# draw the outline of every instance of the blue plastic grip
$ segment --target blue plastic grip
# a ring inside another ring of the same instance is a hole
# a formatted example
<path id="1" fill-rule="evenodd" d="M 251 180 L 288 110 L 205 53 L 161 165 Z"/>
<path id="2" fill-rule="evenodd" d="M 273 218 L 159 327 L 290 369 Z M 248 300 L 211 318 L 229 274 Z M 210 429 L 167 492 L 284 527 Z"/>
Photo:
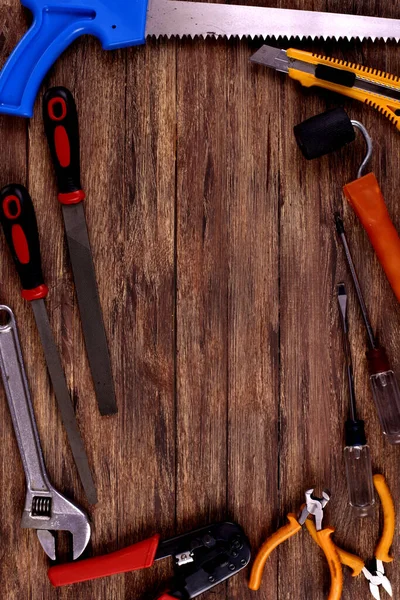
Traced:
<path id="1" fill-rule="evenodd" d="M 136 45 L 144 43 L 148 0 L 21 0 L 22 4 L 32 11 L 34 19 L 31 27 L 13 51 L 0 74 L 0 112 L 21 117 L 32 117 L 36 95 L 47 72 L 64 50 L 78 37 L 85 34 L 93 35 L 101 40 L 103 48 L 107 50 Z"/>

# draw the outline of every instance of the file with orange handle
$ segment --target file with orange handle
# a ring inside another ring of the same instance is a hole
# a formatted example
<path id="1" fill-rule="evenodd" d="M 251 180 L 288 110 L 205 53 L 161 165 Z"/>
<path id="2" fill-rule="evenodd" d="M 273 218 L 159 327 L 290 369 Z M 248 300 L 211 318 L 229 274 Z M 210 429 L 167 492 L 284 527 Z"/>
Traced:
<path id="1" fill-rule="evenodd" d="M 252 591 L 257 591 L 261 585 L 264 568 L 267 560 L 275 548 L 288 539 L 296 534 L 302 527 L 293 513 L 287 514 L 288 523 L 282 527 L 276 532 L 268 538 L 261 548 L 253 565 L 250 578 L 249 587 Z"/>
<path id="2" fill-rule="evenodd" d="M 381 191 L 374 173 L 370 173 L 344 186 L 344 193 L 365 229 L 394 292 L 400 302 L 400 238 L 391 220 Z"/>

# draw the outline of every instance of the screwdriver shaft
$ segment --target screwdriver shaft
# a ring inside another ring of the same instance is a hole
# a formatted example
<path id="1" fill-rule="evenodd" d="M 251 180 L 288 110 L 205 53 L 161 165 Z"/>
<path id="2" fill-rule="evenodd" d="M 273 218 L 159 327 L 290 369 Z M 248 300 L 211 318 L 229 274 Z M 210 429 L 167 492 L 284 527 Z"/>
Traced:
<path id="1" fill-rule="evenodd" d="M 342 219 L 339 214 L 335 213 L 335 220 L 337 231 L 342 243 L 348 265 L 352 278 L 365 325 L 367 332 L 369 343 L 372 349 L 376 349 L 377 345 L 374 333 L 370 321 L 367 308 L 364 299 L 352 256 L 348 244 L 344 228 L 344 224 Z"/>
<path id="2" fill-rule="evenodd" d="M 345 287 L 343 283 L 340 283 L 337 288 L 339 308 L 340 308 L 341 320 L 343 332 L 344 348 L 346 360 L 346 366 L 348 382 L 350 403 L 349 409 L 350 411 L 350 419 L 357 422 L 356 401 L 353 370 L 350 343 L 348 334 L 347 313 L 347 296 Z"/>

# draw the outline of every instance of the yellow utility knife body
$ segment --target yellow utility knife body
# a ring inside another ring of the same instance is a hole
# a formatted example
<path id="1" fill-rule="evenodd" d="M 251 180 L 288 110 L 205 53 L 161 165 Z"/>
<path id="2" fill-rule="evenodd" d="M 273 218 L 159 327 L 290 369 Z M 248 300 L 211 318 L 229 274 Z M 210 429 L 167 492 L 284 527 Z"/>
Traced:
<path id="1" fill-rule="evenodd" d="M 305 87 L 317 86 L 360 101 L 380 111 L 400 130 L 400 78 L 377 70 L 300 50 L 292 49 L 284 50 L 266 45 L 264 45 L 250 58 L 252 62 L 273 68 L 278 71 L 286 73 L 292 78 L 299 81 Z"/>

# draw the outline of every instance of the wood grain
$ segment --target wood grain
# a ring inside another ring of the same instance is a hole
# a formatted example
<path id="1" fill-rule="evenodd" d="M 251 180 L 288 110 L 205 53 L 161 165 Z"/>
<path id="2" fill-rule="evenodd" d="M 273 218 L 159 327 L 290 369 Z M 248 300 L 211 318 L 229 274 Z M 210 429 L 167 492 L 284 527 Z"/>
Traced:
<path id="1" fill-rule="evenodd" d="M 1 301 L 12 306 L 16 314 L 45 457 L 51 479 L 58 488 L 86 509 L 94 526 L 87 557 L 113 551 L 159 531 L 164 538 L 219 519 L 234 519 L 243 525 L 255 549 L 284 522 L 287 512 L 299 510 L 307 487 L 330 488 L 333 494 L 325 523 L 336 526 L 335 541 L 365 559 L 372 557 L 381 521 L 378 507 L 372 520 L 357 522 L 348 507 L 342 452 L 347 396 L 335 286 L 344 279 L 350 292 L 350 329 L 360 415 L 365 419 L 375 472 L 385 473 L 397 503 L 400 492 L 398 449 L 384 443 L 371 397 L 365 361 L 365 335 L 341 249 L 334 234 L 332 212 L 341 209 L 374 327 L 399 373 L 400 319 L 399 307 L 360 225 L 342 197 L 341 186 L 354 178 L 364 151 L 361 139 L 335 155 L 309 163 L 300 156 L 291 128 L 300 121 L 340 103 L 371 131 L 375 145 L 372 167 L 382 186 L 393 221 L 400 230 L 400 209 L 398 204 L 399 138 L 389 121 L 358 104 L 301 87 L 284 76 L 250 64 L 248 58 L 261 43 L 243 40 L 149 41 L 145 47 L 105 53 L 94 39 L 82 38 L 56 63 L 43 86 L 66 85 L 76 96 L 81 124 L 83 183 L 87 193 L 86 212 L 118 397 L 119 416 L 103 419 L 98 413 L 86 356 L 55 183 L 40 116 L 41 92 L 32 121 L 1 117 L 0 186 L 13 181 L 28 185 L 36 206 L 42 246 L 43 267 L 50 289 L 47 305 L 101 499 L 95 508 L 87 505 L 76 474 L 49 381 L 31 310 L 19 296 L 19 283 L 1 235 Z M 47 561 L 33 532 L 19 529 L 25 482 L 6 401 L 0 391 L 2 517 L 0 528 L 0 579 L 6 600 L 94 599 L 99 600 L 152 600 L 173 573 L 168 560 L 143 573 L 132 573 L 57 591 L 46 580 Z M 247 590 L 245 573 L 212 591 L 214 600 L 287 599 L 316 600 L 327 596 L 330 575 L 321 553 L 305 531 L 274 552 L 266 567 L 264 584 L 257 595 Z M 400 74 L 399 50 L 395 44 L 349 42 L 303 43 L 301 47 Z M 17 0 L 6 0 L 0 11 L 0 65 L 4 62 L 29 22 Z M 343 600 L 362 600 L 370 593 L 364 579 L 353 580 L 346 569 Z M 287 0 L 268 5 L 337 11 L 337 2 Z M 370 0 L 357 3 L 357 12 L 399 17 L 395 2 L 383 7 Z M 387 568 L 395 596 L 400 587 L 400 576 L 395 562 Z M 345 1 L 339 9 L 353 13 L 353 2 Z M 66 558 L 66 542 L 61 540 L 61 557 Z M 394 555 L 400 550 L 396 535 Z"/>

